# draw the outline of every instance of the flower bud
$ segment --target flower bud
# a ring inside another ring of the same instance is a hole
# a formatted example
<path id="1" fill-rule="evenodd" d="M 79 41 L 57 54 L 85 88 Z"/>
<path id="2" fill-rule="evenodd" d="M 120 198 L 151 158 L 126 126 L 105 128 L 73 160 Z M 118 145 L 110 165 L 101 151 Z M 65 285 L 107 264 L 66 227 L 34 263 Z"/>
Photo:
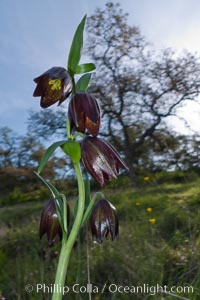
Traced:
<path id="1" fill-rule="evenodd" d="M 40 240 L 45 233 L 47 234 L 47 237 L 49 246 L 52 246 L 54 242 L 56 235 L 58 235 L 60 240 L 62 239 L 62 229 L 59 222 L 55 204 L 54 199 L 50 199 L 46 204 L 42 211 L 40 222 L 40 227 L 39 231 L 40 235 Z M 70 212 L 69 207 L 67 204 L 67 220 L 69 226 Z"/>
<path id="2" fill-rule="evenodd" d="M 96 137 L 86 137 L 83 141 L 81 145 L 81 151 L 82 161 L 86 169 L 102 187 L 105 183 L 105 180 L 110 180 L 117 177 L 119 172 L 119 167 L 123 167 L 129 169 L 120 157 L 118 153 L 112 145 L 105 141 Z"/>
<path id="3" fill-rule="evenodd" d="M 38 77 L 34 79 L 34 81 L 37 85 L 34 91 L 33 96 L 36 97 L 41 96 L 41 99 L 40 104 L 42 108 L 46 108 L 50 106 L 59 101 L 58 105 L 60 105 L 70 94 L 72 90 L 72 81 L 70 76 L 65 68 L 59 67 L 53 67 Z"/>
<path id="4" fill-rule="evenodd" d="M 119 230 L 119 225 L 117 213 L 116 209 L 109 201 L 105 199 L 100 199 L 95 205 L 92 210 L 92 212 L 90 218 L 90 223 L 91 227 L 92 235 L 96 240 L 99 243 L 103 243 L 104 238 L 108 239 L 110 235 L 112 241 L 118 238 Z"/>
<path id="5" fill-rule="evenodd" d="M 87 128 L 88 132 L 94 136 L 98 135 L 100 124 L 101 119 L 100 114 L 100 109 L 98 103 L 94 97 L 93 97 L 88 93 L 87 93 L 80 92 L 75 94 L 72 98 L 69 103 L 68 113 L 68 117 L 70 122 L 71 130 L 75 129 L 80 132 L 84 133 Z"/>

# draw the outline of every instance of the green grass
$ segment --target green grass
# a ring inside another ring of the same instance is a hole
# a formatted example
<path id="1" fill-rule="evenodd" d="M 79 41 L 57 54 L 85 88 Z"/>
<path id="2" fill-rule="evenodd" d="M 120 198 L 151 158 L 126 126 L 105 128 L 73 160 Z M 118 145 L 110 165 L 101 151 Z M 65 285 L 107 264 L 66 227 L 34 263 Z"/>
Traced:
<path id="1" fill-rule="evenodd" d="M 92 294 L 92 300 L 117 299 L 177 299 L 173 296 L 159 293 L 155 295 L 144 293 L 134 294 L 122 293 L 115 293 L 111 294 L 108 290 L 108 286 L 113 283 L 122 286 L 136 286 L 145 284 L 150 286 L 165 285 L 169 287 L 176 286 L 193 286 L 195 293 L 177 293 L 177 296 L 187 299 L 200 300 L 200 178 L 186 174 L 170 174 L 161 174 L 149 175 L 150 179 L 146 181 L 141 178 L 138 187 L 132 188 L 128 178 L 123 177 L 116 181 L 109 183 L 103 190 L 108 200 L 112 202 L 117 208 L 120 221 L 120 235 L 119 240 L 115 242 L 107 241 L 101 245 L 96 244 L 91 241 L 90 234 L 86 235 L 86 229 L 81 232 L 81 244 L 76 243 L 71 259 L 66 284 L 71 286 L 78 281 L 82 285 L 87 285 L 87 244 L 89 249 L 90 278 L 92 283 L 100 288 L 106 285 L 104 293 Z M 34 292 L 30 293 L 24 292 L 25 284 L 31 284 L 35 287 L 37 283 L 45 283 L 49 285 L 54 282 L 54 278 L 59 249 L 59 242 L 52 248 L 48 248 L 46 238 L 40 241 L 38 235 L 40 212 L 45 202 L 38 200 L 34 202 L 28 202 L 0 208 L 0 292 L 7 300 L 24 299 L 36 300 L 49 299 L 51 295 Z M 66 299 L 89 299 L 87 294 L 81 294 L 82 298 L 78 298 L 76 294 L 70 293 Z M 70 199 L 70 206 L 73 206 L 74 199 Z M 154 223 L 149 221 L 154 219 Z"/>

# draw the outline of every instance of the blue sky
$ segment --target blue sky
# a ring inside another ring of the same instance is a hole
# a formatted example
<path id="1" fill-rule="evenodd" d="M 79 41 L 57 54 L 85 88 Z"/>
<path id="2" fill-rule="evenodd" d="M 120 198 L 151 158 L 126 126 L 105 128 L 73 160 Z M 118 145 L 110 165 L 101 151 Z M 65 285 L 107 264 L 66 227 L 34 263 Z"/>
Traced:
<path id="1" fill-rule="evenodd" d="M 66 66 L 67 55 L 75 29 L 82 18 L 84 14 L 92 15 L 96 7 L 104 7 L 106 1 L 100 0 L 75 0 L 71 1 L 65 0 L 36 0 L 32 1 L 24 0 L 0 0 L 0 126 L 8 126 L 20 133 L 25 133 L 26 127 L 26 123 L 29 109 L 39 111 L 39 99 L 31 97 L 35 86 L 33 78 L 39 75 L 48 69 L 53 66 Z M 185 48 L 193 52 L 199 52 L 200 48 L 200 0 L 170 0 L 166 1 L 150 0 L 124 0 L 112 2 L 120 2 L 124 11 L 129 13 L 129 21 L 130 25 L 138 25 L 142 32 L 146 37 L 148 41 L 152 42 L 156 49 L 161 49 L 167 47 L 172 47 L 179 51 Z M 192 106 L 182 111 L 195 129 L 200 131 L 200 126 L 197 121 L 200 114 L 200 108 L 197 106 Z M 181 130 L 183 130 L 183 125 L 179 124 Z"/>

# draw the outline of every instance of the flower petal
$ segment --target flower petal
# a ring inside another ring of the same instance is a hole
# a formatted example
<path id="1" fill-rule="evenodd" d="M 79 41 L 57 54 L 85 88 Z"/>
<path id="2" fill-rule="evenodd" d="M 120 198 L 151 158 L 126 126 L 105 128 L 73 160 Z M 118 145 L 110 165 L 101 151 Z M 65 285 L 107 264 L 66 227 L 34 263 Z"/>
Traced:
<path id="1" fill-rule="evenodd" d="M 106 180 L 110 180 L 113 178 L 117 178 L 119 171 L 119 166 L 122 167 L 128 168 L 119 155 L 115 149 L 108 143 L 96 137 L 89 136 L 85 138 L 81 145 L 82 161 L 85 167 L 88 171 L 101 186 L 103 186 Z"/>

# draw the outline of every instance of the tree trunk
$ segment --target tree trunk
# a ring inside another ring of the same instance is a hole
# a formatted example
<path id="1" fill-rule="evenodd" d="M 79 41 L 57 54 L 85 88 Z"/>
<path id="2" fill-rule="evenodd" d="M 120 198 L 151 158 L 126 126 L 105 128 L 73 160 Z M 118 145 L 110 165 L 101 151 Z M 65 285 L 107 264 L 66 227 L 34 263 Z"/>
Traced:
<path id="1" fill-rule="evenodd" d="M 129 175 L 131 182 L 131 184 L 134 188 L 137 184 L 137 180 L 136 171 L 133 164 L 132 160 L 130 160 L 127 162 L 128 168 L 129 166 L 129 171 L 128 175 Z"/>

